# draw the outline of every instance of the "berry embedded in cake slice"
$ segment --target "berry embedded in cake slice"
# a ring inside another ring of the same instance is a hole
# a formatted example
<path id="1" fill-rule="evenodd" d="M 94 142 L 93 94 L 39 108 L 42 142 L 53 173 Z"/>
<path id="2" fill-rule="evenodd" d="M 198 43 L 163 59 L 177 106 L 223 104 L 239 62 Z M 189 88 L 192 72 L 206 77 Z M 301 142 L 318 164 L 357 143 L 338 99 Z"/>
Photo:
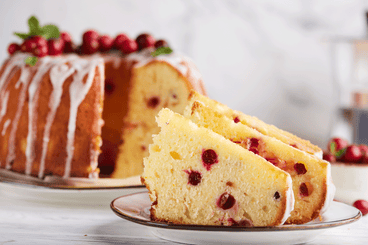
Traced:
<path id="1" fill-rule="evenodd" d="M 290 175 L 284 171 L 274 166 L 263 158 L 243 148 L 211 130 L 198 126 L 183 116 L 165 108 L 158 113 L 157 121 L 161 130 L 153 139 L 153 143 L 149 147 L 149 156 L 144 159 L 144 171 L 142 180 L 148 189 L 152 203 L 151 210 L 151 220 L 183 224 L 240 226 L 276 226 L 284 223 L 293 208 L 294 200 Z"/>
<path id="2" fill-rule="evenodd" d="M 295 205 L 291 215 L 285 223 L 300 224 L 308 222 L 318 217 L 329 205 L 332 200 L 334 193 L 334 186 L 331 181 L 330 164 L 326 161 L 320 159 L 288 145 L 275 138 L 264 135 L 254 129 L 233 120 L 207 106 L 203 102 L 194 101 L 190 108 L 186 108 L 185 116 L 190 119 L 199 126 L 208 128 L 250 151 L 262 157 L 281 169 L 287 172 L 291 175 L 293 182 L 293 189 L 295 196 Z"/>
<path id="3" fill-rule="evenodd" d="M 294 135 L 289 132 L 282 130 L 278 128 L 273 125 L 267 124 L 256 117 L 247 115 L 239 111 L 233 110 L 227 106 L 217 101 L 211 99 L 194 91 L 190 91 L 189 100 L 191 105 L 195 101 L 199 101 L 209 106 L 215 110 L 225 115 L 230 118 L 235 122 L 239 122 L 252 128 L 253 128 L 261 133 L 275 138 L 293 147 L 301 150 L 318 157 L 322 159 L 323 152 L 321 148 L 311 143 L 310 141 L 302 139 Z"/>

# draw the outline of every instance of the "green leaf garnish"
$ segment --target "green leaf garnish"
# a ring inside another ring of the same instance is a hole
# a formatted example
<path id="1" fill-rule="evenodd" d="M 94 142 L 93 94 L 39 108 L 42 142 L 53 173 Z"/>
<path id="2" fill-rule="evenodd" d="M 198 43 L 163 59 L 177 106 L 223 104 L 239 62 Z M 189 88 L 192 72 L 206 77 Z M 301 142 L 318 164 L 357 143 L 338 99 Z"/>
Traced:
<path id="1" fill-rule="evenodd" d="M 15 35 L 22 39 L 27 39 L 29 36 L 29 34 L 18 33 L 14 33 Z"/>
<path id="2" fill-rule="evenodd" d="M 332 155 L 335 155 L 336 151 L 336 143 L 334 142 L 333 141 L 330 145 L 330 151 Z"/>
<path id="3" fill-rule="evenodd" d="M 26 39 L 32 36 L 42 36 L 46 39 L 57 38 L 59 38 L 60 34 L 60 32 L 57 26 L 53 25 L 46 25 L 42 27 L 40 25 L 38 19 L 34 16 L 32 16 L 28 19 L 29 33 L 14 33 L 14 34 L 22 39 Z"/>
<path id="4" fill-rule="evenodd" d="M 28 21 L 29 30 L 30 30 L 29 34 L 32 35 L 40 35 L 41 33 L 41 27 L 40 27 L 38 19 L 34 16 L 31 16 Z"/>
<path id="5" fill-rule="evenodd" d="M 169 54 L 173 52 L 173 50 L 169 47 L 160 47 L 158 48 L 154 51 L 151 53 L 151 56 L 155 57 L 163 54 Z"/>
<path id="6" fill-rule="evenodd" d="M 42 33 L 41 35 L 46 38 L 45 39 L 57 38 L 61 35 L 60 34 L 58 27 L 54 25 L 46 25 L 42 27 Z"/>
<path id="7" fill-rule="evenodd" d="M 30 56 L 25 59 L 25 63 L 29 65 L 29 66 L 33 66 L 37 63 L 38 59 L 39 58 L 32 56 Z"/>
<path id="8" fill-rule="evenodd" d="M 344 148 L 340 150 L 335 153 L 335 156 L 338 158 L 342 157 L 345 153 L 346 152 L 346 148 Z"/>

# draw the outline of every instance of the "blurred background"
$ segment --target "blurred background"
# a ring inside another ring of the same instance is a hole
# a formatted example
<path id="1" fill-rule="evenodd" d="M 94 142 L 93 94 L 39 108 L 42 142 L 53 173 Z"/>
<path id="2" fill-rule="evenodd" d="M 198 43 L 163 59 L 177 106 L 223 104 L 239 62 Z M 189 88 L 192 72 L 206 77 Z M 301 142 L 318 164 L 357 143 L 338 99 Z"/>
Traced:
<path id="1" fill-rule="evenodd" d="M 20 42 L 13 32 L 28 32 L 27 20 L 32 15 L 37 16 L 41 24 L 57 24 L 62 31 L 68 31 L 76 42 L 80 43 L 83 32 L 91 28 L 114 37 L 121 32 L 126 33 L 133 38 L 144 32 L 152 33 L 153 37 L 166 39 L 174 50 L 182 52 L 193 59 L 203 76 L 209 96 L 233 108 L 258 117 L 266 122 L 293 133 L 325 148 L 330 137 L 337 136 L 346 138 L 350 141 L 368 143 L 367 89 L 368 71 L 368 48 L 364 42 L 367 32 L 366 12 L 368 8 L 368 1 L 358 0 L 343 1 L 337 0 L 285 0 L 281 1 L 263 0 L 142 0 L 31 0 L 0 0 L 0 62 L 4 61 L 8 55 L 6 50 L 10 42 Z"/>

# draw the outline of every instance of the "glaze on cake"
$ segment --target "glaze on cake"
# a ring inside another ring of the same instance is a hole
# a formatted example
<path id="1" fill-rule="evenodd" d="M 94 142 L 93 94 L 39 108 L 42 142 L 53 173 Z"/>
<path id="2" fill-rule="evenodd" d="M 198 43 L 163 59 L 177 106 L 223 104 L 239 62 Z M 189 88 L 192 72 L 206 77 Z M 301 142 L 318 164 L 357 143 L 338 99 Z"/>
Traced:
<path id="1" fill-rule="evenodd" d="M 270 163 L 261 157 L 224 138 L 220 135 L 208 129 L 200 127 L 181 115 L 164 108 L 158 113 L 157 122 L 161 128 L 159 134 L 154 136 L 153 141 L 149 148 L 150 154 L 144 161 L 145 168 L 142 177 L 142 181 L 149 190 L 152 203 L 151 210 L 151 220 L 183 224 L 241 226 L 274 226 L 282 224 L 287 218 L 293 208 L 294 199 L 290 175 Z"/>
<path id="2" fill-rule="evenodd" d="M 135 41 L 120 33 L 114 41 L 123 40 L 121 46 L 113 46 L 111 39 L 106 35 L 101 36 L 95 31 L 86 31 L 83 36 L 83 45 L 76 47 L 67 33 L 61 33 L 60 38 L 46 40 L 41 36 L 31 36 L 20 45 L 11 44 L 8 50 L 11 55 L 0 69 L 0 168 L 43 178 L 48 174 L 63 177 L 104 177 L 123 178 L 143 173 L 143 157 L 148 154 L 148 146 L 151 142 L 152 134 L 158 132 L 158 128 L 154 121 L 155 116 L 161 107 L 168 107 L 182 114 L 191 88 L 201 93 L 205 93 L 200 73 L 190 59 L 169 49 L 169 53 L 151 56 L 163 46 L 168 46 L 164 40 L 157 41 L 148 34 L 139 35 Z M 26 62 L 30 56 L 37 56 L 38 60 L 35 66 Z M 59 49 L 57 45 L 59 41 L 66 46 Z M 96 41 L 100 46 L 100 51 L 95 45 Z"/>

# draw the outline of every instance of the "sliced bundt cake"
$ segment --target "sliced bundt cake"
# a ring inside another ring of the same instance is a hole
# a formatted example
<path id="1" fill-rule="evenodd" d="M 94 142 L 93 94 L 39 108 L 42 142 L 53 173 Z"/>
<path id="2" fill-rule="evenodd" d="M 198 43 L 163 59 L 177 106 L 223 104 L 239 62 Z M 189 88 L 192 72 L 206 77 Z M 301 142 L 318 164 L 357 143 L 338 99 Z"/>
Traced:
<path id="1" fill-rule="evenodd" d="M 273 125 L 267 124 L 256 117 L 247 115 L 239 111 L 233 110 L 227 106 L 217 101 L 211 99 L 196 92 L 197 91 L 192 91 L 189 97 L 190 103 L 192 103 L 195 101 L 201 101 L 215 110 L 223 114 L 237 122 L 244 124 L 262 133 L 262 134 L 277 138 L 284 143 L 318 157 L 322 159 L 323 151 L 318 146 L 314 145 L 310 142 L 288 132 L 278 128 Z"/>
<path id="2" fill-rule="evenodd" d="M 152 220 L 184 224 L 215 225 L 266 226 L 275 226 L 284 223 L 293 207 L 294 200 L 290 175 L 284 171 L 274 166 L 263 158 L 243 148 L 211 130 L 198 126 L 183 116 L 165 108 L 160 111 L 157 120 L 161 130 L 158 135 L 154 135 L 153 142 L 149 148 L 149 156 L 144 159 L 144 171 L 142 180 L 148 189 L 152 203 L 151 216 Z"/>
<path id="3" fill-rule="evenodd" d="M 235 121 L 205 105 L 202 102 L 194 101 L 190 107 L 186 109 L 185 116 L 190 119 L 199 126 L 208 128 L 230 140 L 264 158 L 273 164 L 291 175 L 293 183 L 293 189 L 295 196 L 295 204 L 294 209 L 291 214 L 286 223 L 300 224 L 308 222 L 318 217 L 329 205 L 333 198 L 334 192 L 334 186 L 331 180 L 330 163 L 288 145 L 275 138 L 265 135 L 250 127 L 237 121 Z"/>

